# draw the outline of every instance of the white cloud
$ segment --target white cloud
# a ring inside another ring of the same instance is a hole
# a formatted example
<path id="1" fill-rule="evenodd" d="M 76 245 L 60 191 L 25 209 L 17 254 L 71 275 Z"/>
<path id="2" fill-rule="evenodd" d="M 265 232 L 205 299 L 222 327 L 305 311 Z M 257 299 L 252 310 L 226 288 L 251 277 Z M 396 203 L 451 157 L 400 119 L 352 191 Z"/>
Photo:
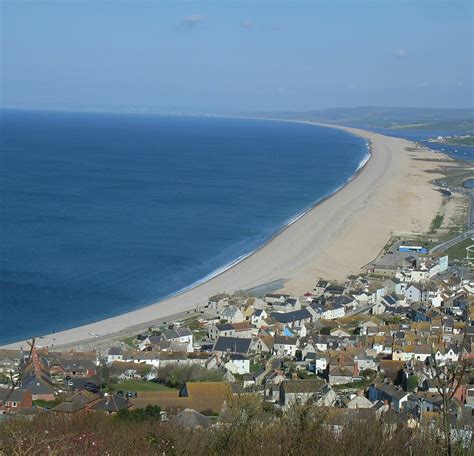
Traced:
<path id="1" fill-rule="evenodd" d="M 204 20 L 204 16 L 200 14 L 193 14 L 183 18 L 179 23 L 180 26 L 185 27 L 191 28 L 196 26 Z"/>
<path id="2" fill-rule="evenodd" d="M 401 48 L 397 48 L 392 51 L 392 55 L 398 58 L 402 58 L 406 57 L 407 53 L 407 52 L 405 49 Z"/>
<path id="3" fill-rule="evenodd" d="M 245 19 L 240 22 L 240 27 L 247 30 L 253 29 L 255 24 L 254 24 L 253 20 L 249 19 Z"/>

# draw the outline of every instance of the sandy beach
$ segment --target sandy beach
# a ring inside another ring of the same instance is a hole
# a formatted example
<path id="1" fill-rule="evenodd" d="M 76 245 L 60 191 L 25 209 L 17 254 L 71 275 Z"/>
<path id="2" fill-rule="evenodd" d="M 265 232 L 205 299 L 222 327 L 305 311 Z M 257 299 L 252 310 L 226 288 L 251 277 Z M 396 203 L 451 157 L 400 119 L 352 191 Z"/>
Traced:
<path id="1" fill-rule="evenodd" d="M 436 173 L 426 171 L 435 171 L 439 163 L 423 159 L 440 158 L 444 156 L 424 149 L 405 150 L 415 145 L 409 141 L 351 128 L 336 127 L 365 138 L 372 143 L 372 157 L 353 180 L 336 193 L 316 206 L 254 253 L 228 270 L 204 283 L 171 298 L 125 314 L 39 338 L 36 343 L 40 346 L 62 346 L 91 339 L 92 335 L 103 337 L 133 326 L 146 328 L 148 322 L 185 311 L 207 303 L 208 297 L 219 292 L 231 293 L 237 290 L 251 289 L 277 280 L 285 280 L 284 290 L 295 295 L 311 290 L 318 276 L 341 281 L 349 274 L 360 272 L 362 267 L 374 259 L 387 242 L 394 231 L 421 232 L 428 229 L 440 206 L 442 197 L 428 181 L 438 177 Z M 11 348 L 26 347 L 25 342 L 19 342 L 2 347 Z"/>

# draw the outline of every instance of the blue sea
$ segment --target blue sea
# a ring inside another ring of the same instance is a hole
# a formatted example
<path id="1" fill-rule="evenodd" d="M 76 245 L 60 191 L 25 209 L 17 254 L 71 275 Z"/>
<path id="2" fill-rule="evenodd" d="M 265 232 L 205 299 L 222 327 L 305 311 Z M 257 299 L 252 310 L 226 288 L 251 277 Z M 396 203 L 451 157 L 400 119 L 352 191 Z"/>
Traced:
<path id="1" fill-rule="evenodd" d="M 354 174 L 368 153 L 365 140 L 337 130 L 302 124 L 229 118 L 161 116 L 154 115 L 3 110 L 1 114 L 0 155 L 1 222 L 0 307 L 0 344 L 72 327 L 108 317 L 152 303 L 199 281 L 260 246 L 299 214 L 346 183 Z"/>

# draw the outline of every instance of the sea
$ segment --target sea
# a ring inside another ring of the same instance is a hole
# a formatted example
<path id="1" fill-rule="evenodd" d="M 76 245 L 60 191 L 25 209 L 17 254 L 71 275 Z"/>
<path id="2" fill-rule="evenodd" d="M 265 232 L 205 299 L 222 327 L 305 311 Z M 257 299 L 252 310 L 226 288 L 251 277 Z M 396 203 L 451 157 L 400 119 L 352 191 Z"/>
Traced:
<path id="1" fill-rule="evenodd" d="M 218 273 L 256 249 L 314 205 L 347 183 L 368 158 L 368 147 L 363 139 L 338 130 L 296 123 L 230 118 L 48 111 L 1 110 L 0 119 L 0 344 L 55 332 L 109 317 L 144 306 L 176 293 Z"/>
<path id="2" fill-rule="evenodd" d="M 362 126 L 359 127 L 389 136 L 399 137 L 417 142 L 433 150 L 444 153 L 456 160 L 467 161 L 474 161 L 474 146 L 466 146 L 452 145 L 435 142 L 428 140 L 442 136 L 457 136 L 464 133 L 462 131 L 446 130 L 430 130 L 406 129 L 367 128 Z"/>

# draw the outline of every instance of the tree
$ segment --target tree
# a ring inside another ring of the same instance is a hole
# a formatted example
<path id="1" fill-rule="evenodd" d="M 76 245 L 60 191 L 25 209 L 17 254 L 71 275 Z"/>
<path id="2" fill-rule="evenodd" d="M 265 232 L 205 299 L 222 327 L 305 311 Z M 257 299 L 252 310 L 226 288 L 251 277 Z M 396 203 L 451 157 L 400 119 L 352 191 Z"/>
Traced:
<path id="1" fill-rule="evenodd" d="M 436 354 L 429 358 L 425 374 L 436 381 L 436 385 L 438 392 L 442 399 L 442 427 L 446 451 L 446 455 L 452 456 L 453 452 L 451 417 L 451 405 L 454 397 L 460 388 L 468 367 L 468 359 L 463 356 L 463 351 L 467 338 L 467 327 L 466 325 L 462 342 L 457 358 L 454 361 L 450 359 L 439 360 L 436 356 Z"/>

